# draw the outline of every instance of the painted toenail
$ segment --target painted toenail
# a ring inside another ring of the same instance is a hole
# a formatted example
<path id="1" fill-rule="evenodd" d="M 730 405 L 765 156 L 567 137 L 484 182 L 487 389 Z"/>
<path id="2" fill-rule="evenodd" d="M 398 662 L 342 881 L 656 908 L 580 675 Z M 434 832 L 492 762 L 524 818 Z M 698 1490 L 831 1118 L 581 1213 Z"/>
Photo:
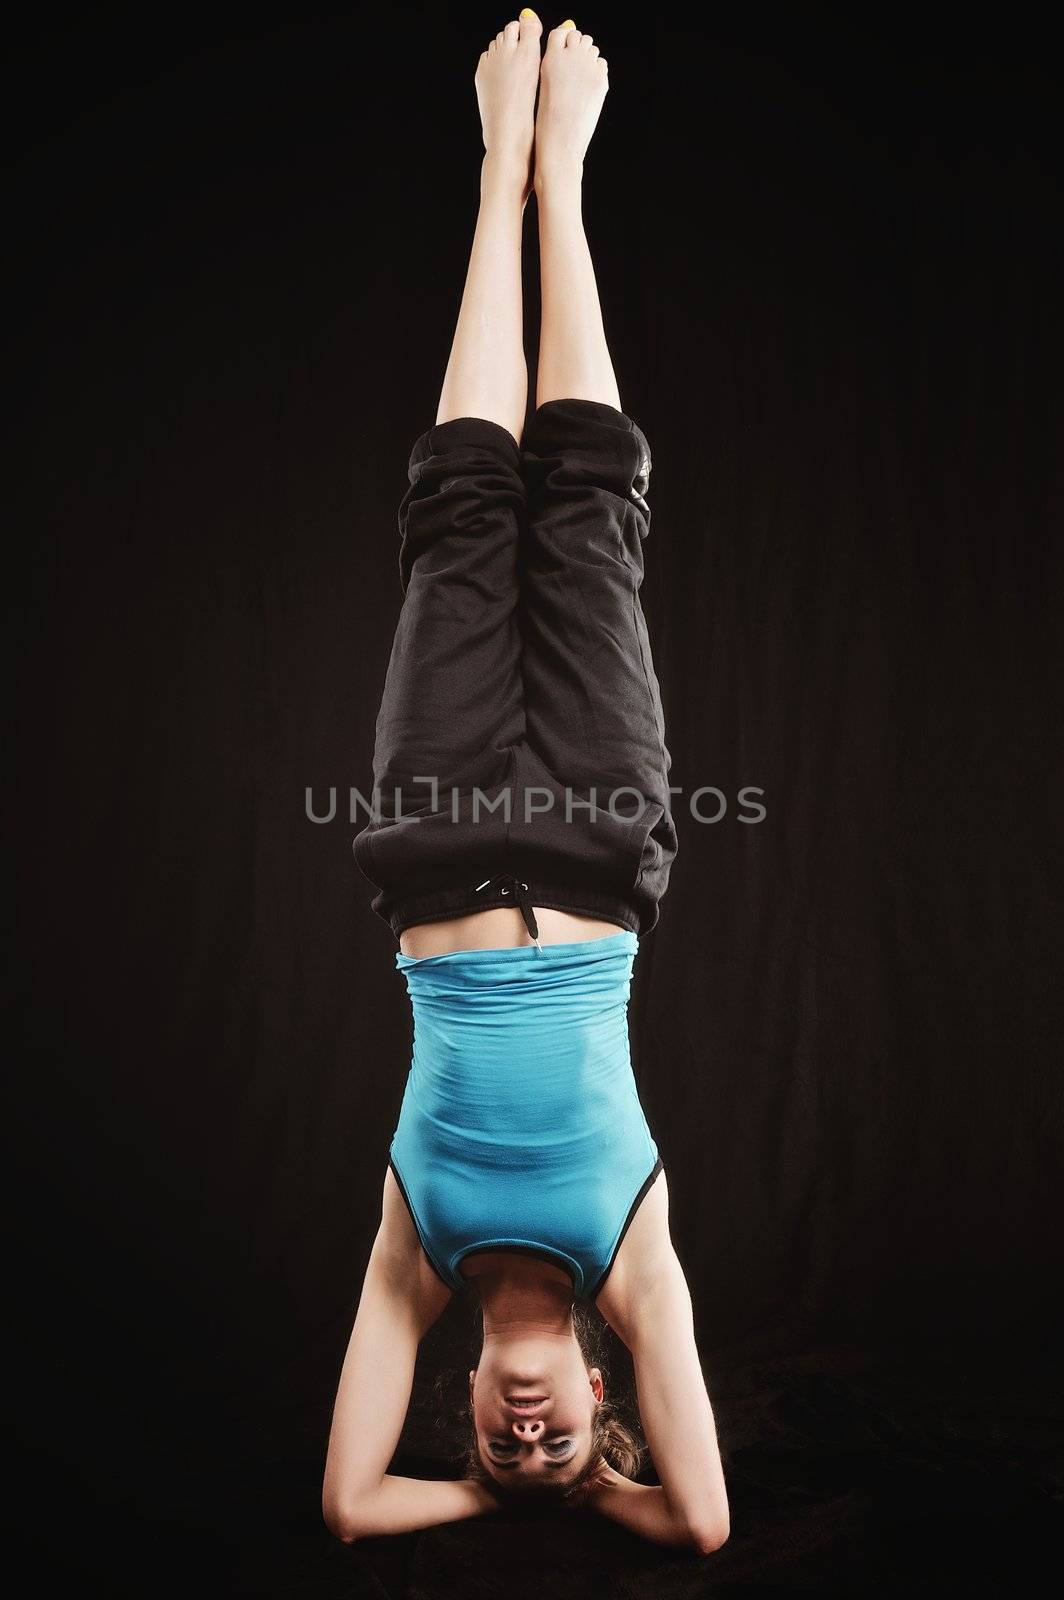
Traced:
<path id="1" fill-rule="evenodd" d="M 539 20 L 537 14 L 531 8 L 525 7 L 519 14 L 519 21 L 528 18 Z"/>
<path id="2" fill-rule="evenodd" d="M 575 21 L 571 19 L 566 19 L 560 26 L 564 29 L 571 29 L 576 27 Z"/>

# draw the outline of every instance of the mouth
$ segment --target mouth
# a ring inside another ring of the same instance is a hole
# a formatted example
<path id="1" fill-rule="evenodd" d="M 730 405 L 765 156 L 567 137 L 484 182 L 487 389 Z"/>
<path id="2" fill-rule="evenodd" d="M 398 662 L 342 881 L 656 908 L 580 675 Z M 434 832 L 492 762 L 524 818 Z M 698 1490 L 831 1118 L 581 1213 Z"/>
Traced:
<path id="1" fill-rule="evenodd" d="M 520 1396 L 508 1395 L 506 1399 L 507 1406 L 516 1416 L 524 1418 L 532 1418 L 537 1416 L 547 1401 L 548 1396 Z"/>

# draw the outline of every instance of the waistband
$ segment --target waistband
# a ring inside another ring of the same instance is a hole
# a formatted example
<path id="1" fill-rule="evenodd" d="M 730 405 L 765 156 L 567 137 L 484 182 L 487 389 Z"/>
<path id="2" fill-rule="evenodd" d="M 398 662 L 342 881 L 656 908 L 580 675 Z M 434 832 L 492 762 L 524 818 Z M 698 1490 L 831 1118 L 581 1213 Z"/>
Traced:
<path id="1" fill-rule="evenodd" d="M 539 931 L 534 907 L 555 909 L 617 923 L 620 927 L 639 935 L 641 919 L 637 907 L 626 898 L 597 888 L 579 886 L 571 882 L 559 882 L 507 871 L 454 886 L 397 897 L 387 912 L 387 919 L 397 939 L 406 928 L 424 922 L 451 920 L 478 911 L 516 905 L 521 912 L 530 937 L 539 945 Z"/>

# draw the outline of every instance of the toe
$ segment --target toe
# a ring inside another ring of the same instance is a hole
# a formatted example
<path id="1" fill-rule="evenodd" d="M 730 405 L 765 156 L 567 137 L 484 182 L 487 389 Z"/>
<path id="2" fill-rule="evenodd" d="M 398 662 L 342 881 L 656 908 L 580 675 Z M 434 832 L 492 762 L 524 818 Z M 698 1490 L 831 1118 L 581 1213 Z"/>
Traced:
<path id="1" fill-rule="evenodd" d="M 565 31 L 564 38 L 564 42 L 567 48 L 575 48 L 581 43 L 583 36 L 574 23 L 570 21 L 568 25 L 562 24 Z"/>
<path id="2" fill-rule="evenodd" d="M 538 40 L 542 34 L 542 21 L 532 9 L 526 7 L 520 12 L 519 19 L 521 41 L 532 40 Z"/>
<path id="3" fill-rule="evenodd" d="M 548 48 L 561 49 L 565 47 L 567 33 L 571 31 L 576 26 L 572 21 L 568 21 L 551 30 L 548 39 Z"/>
<path id="4" fill-rule="evenodd" d="M 500 35 L 500 39 L 507 44 L 511 46 L 516 46 L 520 33 L 520 24 L 518 20 L 514 20 L 508 23 Z"/>

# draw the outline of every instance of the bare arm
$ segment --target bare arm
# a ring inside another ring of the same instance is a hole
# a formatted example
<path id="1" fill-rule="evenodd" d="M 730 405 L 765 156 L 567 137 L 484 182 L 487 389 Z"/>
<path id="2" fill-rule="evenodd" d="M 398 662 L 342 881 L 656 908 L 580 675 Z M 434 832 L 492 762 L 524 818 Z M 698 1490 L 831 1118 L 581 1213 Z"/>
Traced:
<path id="1" fill-rule="evenodd" d="M 387 1213 L 372 1250 L 336 1396 L 323 1489 L 323 1514 L 330 1531 L 347 1543 L 368 1535 L 397 1533 L 474 1516 L 496 1508 L 496 1502 L 482 1486 L 471 1481 L 432 1481 L 392 1475 L 386 1471 L 398 1444 L 409 1401 L 418 1346 L 423 1335 L 440 1314 L 450 1295 L 442 1284 L 427 1294 L 407 1241 L 397 1238 L 387 1227 Z"/>
<path id="2" fill-rule="evenodd" d="M 641 1536 L 657 1543 L 689 1547 L 694 1542 L 687 1527 L 674 1512 L 662 1487 L 639 1484 L 606 1466 L 601 1472 L 586 1501 L 589 1506 Z"/>
<path id="3" fill-rule="evenodd" d="M 689 1290 L 671 1239 L 666 1173 L 662 1171 L 642 1202 L 595 1304 L 632 1353 L 642 1422 L 661 1486 L 636 1485 L 610 1470 L 588 1497 L 599 1510 L 647 1537 L 663 1543 L 692 1545 L 706 1553 L 721 1546 L 729 1532 L 728 1506 L 714 1423 L 696 1346 Z"/>
<path id="4" fill-rule="evenodd" d="M 717 1444 L 717 1431 L 696 1346 L 690 1292 L 676 1253 L 671 1247 L 636 1313 L 632 1349 L 638 1404 L 648 1444 L 671 1512 L 699 1550 L 717 1550 L 728 1537 L 728 1494 Z"/>

